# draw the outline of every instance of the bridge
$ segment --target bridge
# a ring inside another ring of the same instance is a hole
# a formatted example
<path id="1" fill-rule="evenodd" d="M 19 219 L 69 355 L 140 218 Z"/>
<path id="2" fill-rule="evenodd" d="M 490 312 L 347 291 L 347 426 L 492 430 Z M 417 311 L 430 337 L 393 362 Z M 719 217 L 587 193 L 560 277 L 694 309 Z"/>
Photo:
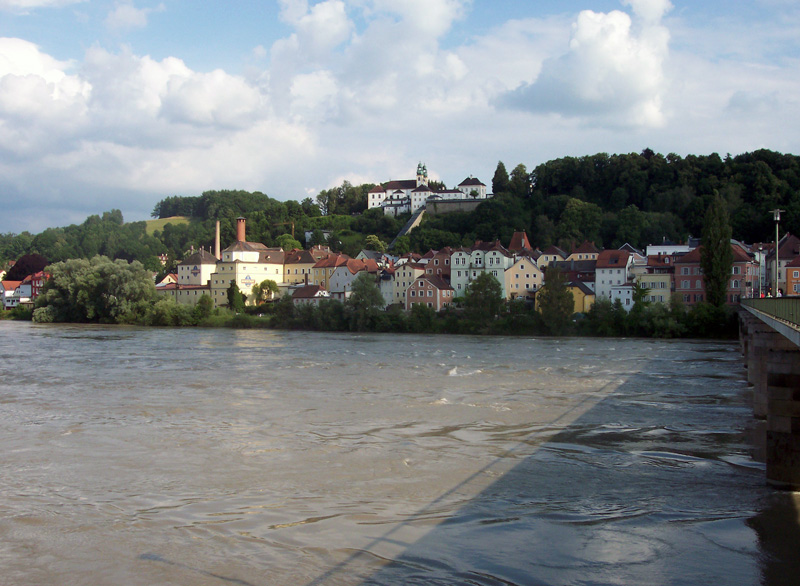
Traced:
<path id="1" fill-rule="evenodd" d="M 742 299 L 740 317 L 740 339 L 747 368 L 748 382 L 754 386 L 753 408 L 755 417 L 766 420 L 766 466 L 767 482 L 774 486 L 794 490 L 800 490 L 800 298 Z"/>

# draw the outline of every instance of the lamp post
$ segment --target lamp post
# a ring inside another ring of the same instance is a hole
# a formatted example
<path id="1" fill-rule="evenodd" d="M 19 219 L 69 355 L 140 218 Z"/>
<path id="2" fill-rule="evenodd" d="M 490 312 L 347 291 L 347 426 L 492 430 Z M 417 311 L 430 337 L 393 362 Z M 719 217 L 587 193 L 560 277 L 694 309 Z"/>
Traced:
<path id="1" fill-rule="evenodd" d="M 777 209 L 771 210 L 772 211 L 775 223 L 775 268 L 773 297 L 777 297 L 779 292 L 778 284 L 779 282 L 779 225 L 781 212 L 786 211 L 775 208 Z"/>
<path id="2" fill-rule="evenodd" d="M 759 298 L 762 298 L 764 296 L 763 291 L 762 270 L 764 262 L 765 256 L 763 252 L 763 247 L 759 246 L 759 255 L 758 282 L 758 286 Z"/>

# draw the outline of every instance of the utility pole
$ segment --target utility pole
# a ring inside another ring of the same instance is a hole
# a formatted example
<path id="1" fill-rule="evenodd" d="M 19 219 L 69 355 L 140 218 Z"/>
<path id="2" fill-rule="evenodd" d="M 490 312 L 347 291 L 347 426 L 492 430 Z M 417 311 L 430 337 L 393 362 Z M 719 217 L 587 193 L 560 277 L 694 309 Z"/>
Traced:
<path id="1" fill-rule="evenodd" d="M 775 223 L 775 265 L 774 284 L 773 297 L 777 297 L 779 292 L 778 284 L 779 282 L 779 230 L 780 214 L 786 210 L 777 209 L 771 210 L 772 211 Z"/>

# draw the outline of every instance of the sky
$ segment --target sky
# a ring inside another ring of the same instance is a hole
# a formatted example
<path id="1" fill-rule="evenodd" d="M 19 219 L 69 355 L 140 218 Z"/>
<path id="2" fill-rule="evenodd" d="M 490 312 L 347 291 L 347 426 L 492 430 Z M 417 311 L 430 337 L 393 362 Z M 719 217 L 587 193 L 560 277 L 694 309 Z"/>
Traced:
<path id="1" fill-rule="evenodd" d="M 157 201 L 172 195 L 199 196 L 206 190 L 239 189 L 261 191 L 278 200 L 301 200 L 348 180 L 354 184 L 413 178 L 418 162 L 425 162 L 430 176 L 452 187 L 471 175 L 489 185 L 499 160 L 510 170 L 520 163 L 529 168 L 563 156 L 639 152 L 647 148 L 663 154 L 739 154 L 761 148 L 800 155 L 800 0 L 755 0 L 743 2 L 660 0 L 238 0 L 234 2 L 199 2 L 195 0 L 0 0 L 0 233 L 39 232 L 46 228 L 80 223 L 89 215 L 120 208 L 127 222 L 148 219 Z"/>

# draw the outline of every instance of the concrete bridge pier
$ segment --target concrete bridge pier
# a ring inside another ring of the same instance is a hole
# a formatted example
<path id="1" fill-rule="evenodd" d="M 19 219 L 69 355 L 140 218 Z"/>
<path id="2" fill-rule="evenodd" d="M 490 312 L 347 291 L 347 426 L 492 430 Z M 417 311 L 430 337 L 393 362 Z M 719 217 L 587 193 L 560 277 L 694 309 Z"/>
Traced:
<path id="1" fill-rule="evenodd" d="M 756 418 L 763 419 L 768 418 L 768 377 L 770 360 L 773 352 L 798 350 L 797 346 L 763 322 L 745 313 L 740 322 L 740 339 L 747 369 L 747 382 L 753 386 L 753 413 Z"/>
<path id="2" fill-rule="evenodd" d="M 771 350 L 768 359 L 767 392 L 766 461 L 768 483 L 776 487 L 800 490 L 800 347 L 788 350 Z"/>
<path id="3" fill-rule="evenodd" d="M 800 491 L 800 346 L 759 319 L 743 312 L 740 323 L 740 338 L 748 372 L 748 382 L 754 386 L 754 416 L 766 419 L 766 474 L 768 483 L 776 487 Z"/>

